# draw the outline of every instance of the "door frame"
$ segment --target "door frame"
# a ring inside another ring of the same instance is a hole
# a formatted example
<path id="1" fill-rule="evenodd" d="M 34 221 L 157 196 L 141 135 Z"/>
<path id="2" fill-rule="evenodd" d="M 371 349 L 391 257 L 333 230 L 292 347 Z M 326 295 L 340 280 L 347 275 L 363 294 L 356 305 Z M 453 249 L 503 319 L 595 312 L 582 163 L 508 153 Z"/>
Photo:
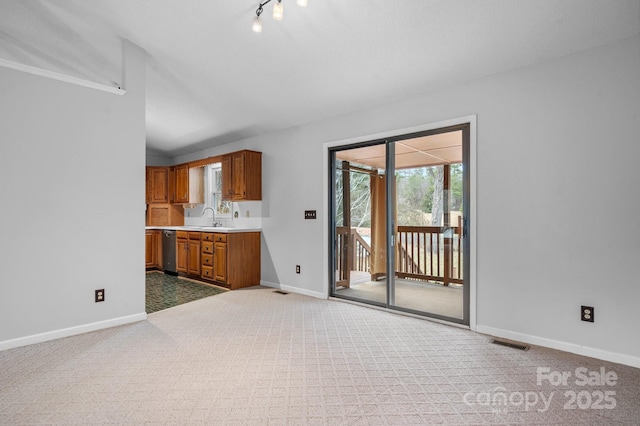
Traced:
<path id="1" fill-rule="evenodd" d="M 375 134 L 364 135 L 352 138 L 323 143 L 323 178 L 325 183 L 323 187 L 323 209 L 325 220 L 323 224 L 323 262 L 325 266 L 323 276 L 323 293 L 328 299 L 330 295 L 330 278 L 332 274 L 333 263 L 331 259 L 329 246 L 333 230 L 330 226 L 330 206 L 329 199 L 331 188 L 330 181 L 333 177 L 330 173 L 330 148 L 361 143 L 375 140 L 390 139 L 406 134 L 422 132 L 460 125 L 469 124 L 469 168 L 468 172 L 469 186 L 469 209 L 467 226 L 469 239 L 467 244 L 469 252 L 468 262 L 469 278 L 469 323 L 468 328 L 475 331 L 477 322 L 476 303 L 477 241 L 477 208 L 477 115 L 471 115 L 443 121 L 435 122 L 413 127 L 393 130 Z M 444 322 L 434 318 L 424 316 L 423 318 L 440 322 Z M 397 310 L 388 310 L 394 312 L 403 313 Z M 456 323 L 445 322 L 449 324 Z"/>

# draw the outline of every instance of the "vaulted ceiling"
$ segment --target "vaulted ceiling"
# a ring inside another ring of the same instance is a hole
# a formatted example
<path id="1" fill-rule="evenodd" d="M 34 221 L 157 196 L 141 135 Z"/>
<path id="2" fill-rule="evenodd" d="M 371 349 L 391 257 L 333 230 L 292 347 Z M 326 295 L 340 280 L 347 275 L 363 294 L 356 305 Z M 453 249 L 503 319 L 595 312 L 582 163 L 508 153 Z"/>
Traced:
<path id="1" fill-rule="evenodd" d="M 393 1 L 371 0 L 308 0 L 308 7 L 299 8 L 294 0 L 284 0 L 284 20 L 278 23 L 270 17 L 274 1 L 264 7 L 262 33 L 253 33 L 250 26 L 259 2 L 252 0 L 0 0 L 0 58 L 109 84 L 120 80 L 121 39 L 128 39 L 147 51 L 147 147 L 169 157 L 398 100 L 409 96 L 636 36 L 640 33 L 640 0 L 411 0 Z"/>

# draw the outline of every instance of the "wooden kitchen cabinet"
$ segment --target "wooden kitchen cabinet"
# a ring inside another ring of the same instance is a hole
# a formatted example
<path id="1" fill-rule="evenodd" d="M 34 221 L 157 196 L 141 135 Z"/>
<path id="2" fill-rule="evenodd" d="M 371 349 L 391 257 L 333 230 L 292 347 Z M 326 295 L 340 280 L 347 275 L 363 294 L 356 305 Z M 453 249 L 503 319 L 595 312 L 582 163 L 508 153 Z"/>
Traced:
<path id="1" fill-rule="evenodd" d="M 189 203 L 189 168 L 186 164 L 184 165 L 179 165 L 174 168 L 175 191 L 174 196 L 174 203 Z"/>
<path id="2" fill-rule="evenodd" d="M 200 252 L 200 232 L 176 231 L 176 271 L 189 275 L 200 276 L 201 267 L 200 262 L 201 257 Z"/>
<path id="3" fill-rule="evenodd" d="M 170 173 L 170 180 L 172 183 L 172 191 L 169 191 L 171 196 L 170 198 L 172 203 L 181 204 L 200 204 L 204 203 L 204 167 L 191 167 L 187 164 L 172 167 Z"/>
<path id="4" fill-rule="evenodd" d="M 168 170 L 168 202 L 171 203 L 175 203 L 176 193 L 176 184 L 175 171 L 175 167 L 169 167 Z"/>
<path id="5" fill-rule="evenodd" d="M 161 268 L 162 266 L 162 239 L 160 230 L 147 230 L 146 233 L 146 262 L 145 260 L 146 269 Z"/>
<path id="6" fill-rule="evenodd" d="M 232 201 L 262 200 L 262 153 L 254 151 L 244 150 L 225 155 L 222 162 L 222 184 L 223 188 L 222 195 L 223 200 Z"/>
<path id="7" fill-rule="evenodd" d="M 192 275 L 201 276 L 201 244 L 200 240 L 201 236 L 199 232 L 189 232 L 188 241 L 187 275 Z"/>
<path id="8" fill-rule="evenodd" d="M 226 284 L 228 280 L 227 269 L 228 261 L 228 255 L 227 234 L 214 234 L 214 280 Z"/>
<path id="9" fill-rule="evenodd" d="M 184 215 L 182 209 L 182 207 L 170 204 L 150 204 L 147 206 L 146 219 L 146 226 L 182 226 L 184 223 Z"/>
<path id="10" fill-rule="evenodd" d="M 146 167 L 146 204 L 157 203 L 167 203 L 169 199 L 168 196 L 168 186 L 169 168 L 165 167 Z"/>
<path id="11" fill-rule="evenodd" d="M 201 278 L 232 289 L 247 287 L 260 284 L 260 232 L 211 233 L 202 231 L 201 246 Z"/>
<path id="12" fill-rule="evenodd" d="M 214 265 L 214 233 L 201 233 L 201 276 L 203 279 L 212 280 L 214 279 L 213 267 Z"/>
<path id="13" fill-rule="evenodd" d="M 188 233 L 185 231 L 176 231 L 176 271 L 178 272 L 187 273 L 188 265 Z"/>

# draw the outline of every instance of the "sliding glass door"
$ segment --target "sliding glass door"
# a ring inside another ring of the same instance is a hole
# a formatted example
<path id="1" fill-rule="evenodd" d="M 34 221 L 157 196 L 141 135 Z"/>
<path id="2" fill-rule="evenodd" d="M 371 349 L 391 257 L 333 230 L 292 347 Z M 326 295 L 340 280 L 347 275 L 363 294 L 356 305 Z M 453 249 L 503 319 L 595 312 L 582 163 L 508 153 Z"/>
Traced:
<path id="1" fill-rule="evenodd" d="M 332 287 L 334 293 L 338 292 L 342 295 L 382 306 L 387 305 L 386 274 L 387 245 L 385 227 L 385 178 L 384 167 L 380 168 L 378 163 L 370 161 L 361 161 L 360 156 L 378 155 L 384 162 L 386 146 L 384 142 L 364 147 L 345 150 L 338 156 L 334 156 L 332 164 L 334 239 L 332 258 L 335 266 L 335 277 Z"/>
<path id="2" fill-rule="evenodd" d="M 469 126 L 462 125 L 448 128 L 368 142 L 364 144 L 334 148 L 331 152 L 331 192 L 332 266 L 331 295 L 338 297 L 438 318 L 468 325 L 468 239 L 466 232 L 469 193 L 468 170 Z"/>

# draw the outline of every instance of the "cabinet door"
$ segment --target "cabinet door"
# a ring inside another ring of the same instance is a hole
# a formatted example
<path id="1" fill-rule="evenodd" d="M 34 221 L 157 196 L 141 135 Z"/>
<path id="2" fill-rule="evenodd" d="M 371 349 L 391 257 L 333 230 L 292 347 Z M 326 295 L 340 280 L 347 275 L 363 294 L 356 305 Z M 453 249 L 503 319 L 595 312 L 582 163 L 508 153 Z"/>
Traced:
<path id="1" fill-rule="evenodd" d="M 175 203 L 187 203 L 189 200 L 189 170 L 188 165 L 175 166 Z"/>
<path id="2" fill-rule="evenodd" d="M 187 273 L 191 275 L 200 275 L 201 268 L 200 245 L 200 240 L 193 240 L 189 239 L 188 246 L 188 258 Z"/>
<path id="3" fill-rule="evenodd" d="M 153 233 L 154 244 L 155 248 L 154 261 L 155 266 L 163 270 L 162 244 L 162 231 L 154 230 Z"/>
<path id="4" fill-rule="evenodd" d="M 176 176 L 175 167 L 170 167 L 168 170 L 168 202 L 171 203 L 175 203 L 176 201 Z"/>
<path id="5" fill-rule="evenodd" d="M 223 283 L 227 283 L 227 255 L 228 247 L 226 242 L 214 242 L 214 279 L 219 282 Z"/>
<path id="6" fill-rule="evenodd" d="M 224 155 L 221 163 L 222 183 L 222 199 L 226 201 L 231 201 L 233 197 L 232 162 L 232 155 Z"/>
<path id="7" fill-rule="evenodd" d="M 155 249 L 156 247 L 154 239 L 154 231 L 146 231 L 146 253 L 145 262 L 146 268 L 150 268 L 155 266 Z"/>
<path id="8" fill-rule="evenodd" d="M 177 239 L 176 246 L 176 270 L 179 272 L 187 272 L 188 258 L 188 239 Z"/>
<path id="9" fill-rule="evenodd" d="M 243 151 L 238 153 L 234 153 L 232 157 L 232 171 L 233 193 L 233 200 L 244 200 L 246 196 L 245 164 L 245 155 Z"/>
<path id="10" fill-rule="evenodd" d="M 151 169 L 152 192 L 151 197 L 151 203 L 166 203 L 168 200 L 168 168 L 157 168 L 155 167 Z"/>

